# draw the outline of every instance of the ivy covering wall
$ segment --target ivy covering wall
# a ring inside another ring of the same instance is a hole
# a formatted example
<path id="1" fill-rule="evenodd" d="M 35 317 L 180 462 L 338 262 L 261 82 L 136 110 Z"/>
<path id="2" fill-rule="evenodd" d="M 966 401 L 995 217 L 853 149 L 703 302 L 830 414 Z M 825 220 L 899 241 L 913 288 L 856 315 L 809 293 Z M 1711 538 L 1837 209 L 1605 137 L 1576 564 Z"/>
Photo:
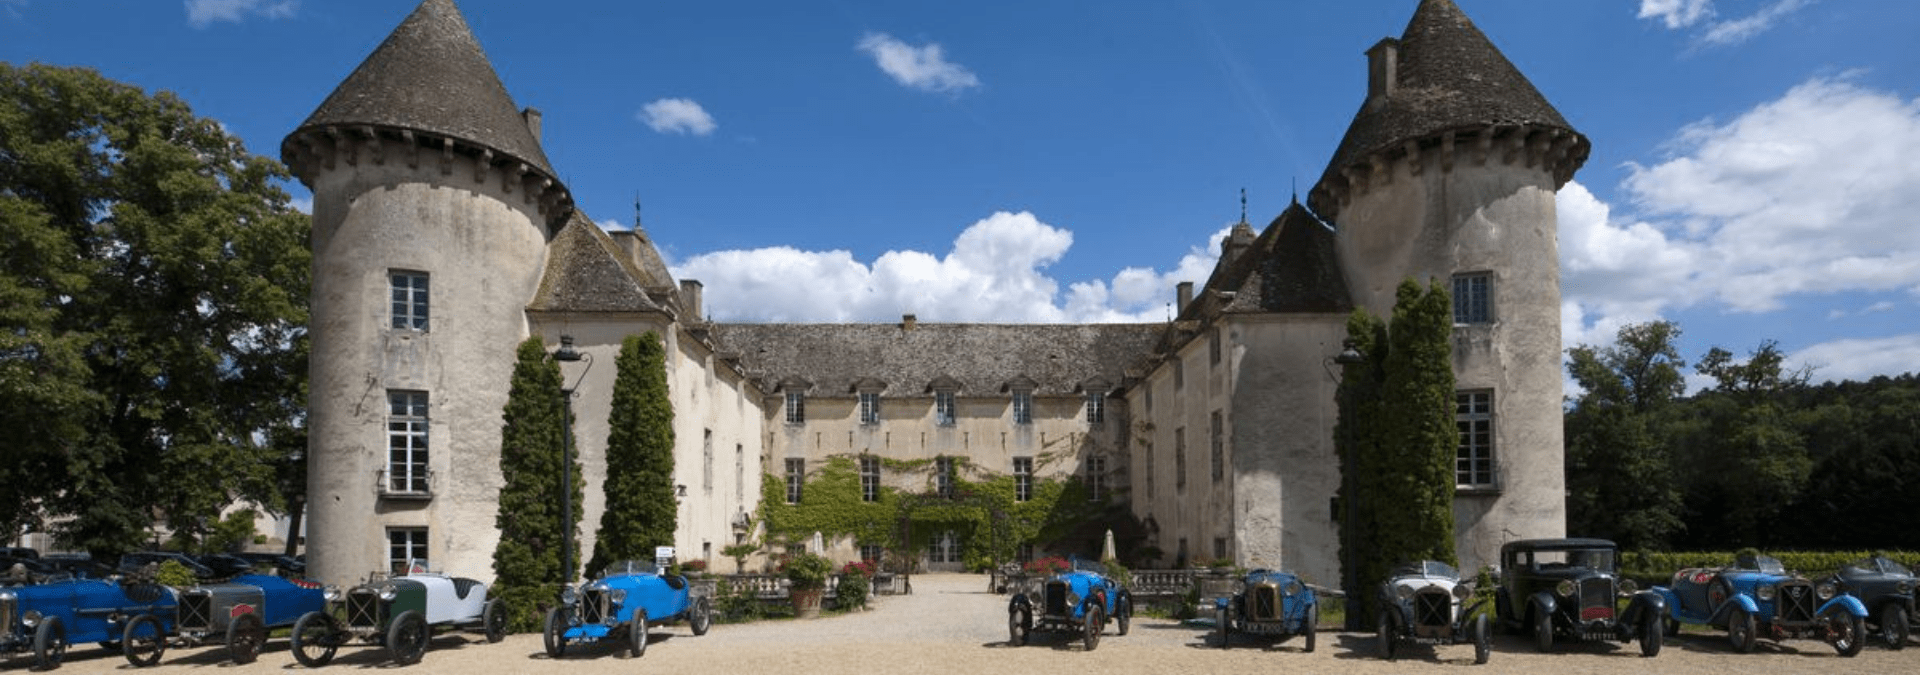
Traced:
<path id="1" fill-rule="evenodd" d="M 884 480 L 875 501 L 863 501 L 857 455 L 834 455 L 822 463 L 810 463 L 799 504 L 786 503 L 786 476 L 768 474 L 764 477 L 761 512 L 769 537 L 799 542 L 818 532 L 830 541 L 850 537 L 856 545 L 876 545 L 917 558 L 936 537 L 949 529 L 959 534 L 962 560 L 968 569 L 980 570 L 1013 559 L 1020 544 L 1032 543 L 1037 552 L 1050 552 L 1077 526 L 1106 516 L 1115 506 L 1110 498 L 1090 501 L 1084 484 L 1078 480 L 1032 477 L 1029 500 L 1016 501 L 1015 476 L 982 471 L 958 456 L 952 499 L 933 495 L 935 463 L 931 459 L 907 460 L 881 459 Z M 911 492 L 895 487 L 903 483 L 927 486 L 925 492 Z"/>

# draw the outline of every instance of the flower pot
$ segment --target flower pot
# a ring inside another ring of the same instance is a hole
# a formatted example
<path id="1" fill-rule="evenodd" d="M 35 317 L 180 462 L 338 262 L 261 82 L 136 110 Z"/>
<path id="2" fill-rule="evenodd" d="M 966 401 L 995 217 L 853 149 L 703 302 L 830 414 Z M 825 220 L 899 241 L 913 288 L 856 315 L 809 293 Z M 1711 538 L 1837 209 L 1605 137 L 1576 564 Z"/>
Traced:
<path id="1" fill-rule="evenodd" d="M 793 589 L 788 592 L 795 611 L 796 618 L 801 619 L 817 618 L 821 610 L 824 589 Z"/>

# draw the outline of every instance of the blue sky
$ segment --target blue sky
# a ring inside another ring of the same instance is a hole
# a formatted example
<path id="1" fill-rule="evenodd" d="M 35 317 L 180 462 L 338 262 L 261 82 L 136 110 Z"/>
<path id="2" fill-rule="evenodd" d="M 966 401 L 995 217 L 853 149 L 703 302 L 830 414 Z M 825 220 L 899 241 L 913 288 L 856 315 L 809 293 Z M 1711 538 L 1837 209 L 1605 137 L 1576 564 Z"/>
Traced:
<path id="1" fill-rule="evenodd" d="M 672 3 L 462 0 L 459 4 L 517 103 L 543 110 L 546 152 L 589 216 L 609 227 L 631 227 L 638 197 L 644 224 L 678 276 L 704 282 L 709 315 L 731 321 L 890 321 L 911 312 L 924 321 L 1164 321 L 1177 280 L 1202 281 L 1247 189 L 1250 220 L 1262 227 L 1319 176 L 1365 94 L 1365 48 L 1404 29 L 1417 0 L 890 2 L 860 0 Z M 1920 160 L 1920 53 L 1910 47 L 1920 4 L 1901 0 L 1455 0 L 1593 145 L 1592 157 L 1560 196 L 1565 343 L 1605 344 L 1622 324 L 1664 317 L 1682 325 L 1682 356 L 1693 362 L 1712 345 L 1743 355 L 1770 338 L 1823 381 L 1920 370 Z M 415 0 L 0 0 L 0 60 L 95 67 L 111 78 L 177 94 L 266 155 L 414 8 Z"/>

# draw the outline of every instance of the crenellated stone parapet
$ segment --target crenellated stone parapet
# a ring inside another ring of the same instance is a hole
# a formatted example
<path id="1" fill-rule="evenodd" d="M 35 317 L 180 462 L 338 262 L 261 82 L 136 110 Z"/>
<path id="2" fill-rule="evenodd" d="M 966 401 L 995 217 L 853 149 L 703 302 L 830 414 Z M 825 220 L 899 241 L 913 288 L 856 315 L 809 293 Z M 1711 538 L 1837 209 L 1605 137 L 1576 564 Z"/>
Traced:
<path id="1" fill-rule="evenodd" d="M 518 194 L 522 204 L 535 204 L 551 230 L 557 231 L 572 211 L 573 200 L 565 185 L 532 163 L 494 149 L 458 139 L 404 129 L 366 125 L 305 127 L 283 140 L 282 155 L 297 178 L 312 186 L 318 173 L 366 163 L 375 167 L 400 162 L 413 169 L 437 167 L 441 176 L 469 176 L 475 184 L 495 183 L 506 195 Z"/>
<path id="2" fill-rule="evenodd" d="M 1492 163 L 1538 169 L 1552 175 L 1555 190 L 1565 185 L 1584 163 L 1590 151 L 1590 143 L 1583 135 L 1562 127 L 1519 124 L 1493 124 L 1484 126 L 1455 129 L 1381 148 L 1346 166 L 1314 187 L 1309 195 L 1309 204 L 1324 218 L 1332 219 L 1356 198 L 1363 196 L 1373 189 L 1391 184 L 1398 169 L 1404 168 L 1408 175 L 1418 177 L 1430 169 L 1449 173 L 1462 163 L 1481 168 Z"/>

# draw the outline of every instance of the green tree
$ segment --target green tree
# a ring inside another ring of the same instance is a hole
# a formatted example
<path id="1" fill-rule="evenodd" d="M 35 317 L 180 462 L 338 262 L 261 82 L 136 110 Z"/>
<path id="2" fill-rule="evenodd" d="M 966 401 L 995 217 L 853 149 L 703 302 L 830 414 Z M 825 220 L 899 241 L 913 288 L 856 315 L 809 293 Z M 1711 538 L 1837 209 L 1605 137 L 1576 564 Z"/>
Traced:
<path id="1" fill-rule="evenodd" d="M 632 559 L 651 560 L 655 546 L 673 545 L 678 506 L 674 485 L 674 449 L 673 414 L 665 371 L 664 348 L 659 335 L 650 331 L 642 335 L 626 337 L 616 361 L 617 373 L 614 387 L 606 461 L 605 506 L 599 526 L 595 551 L 588 570 L 596 570 L 615 562 Z"/>
<path id="2" fill-rule="evenodd" d="M 236 498 L 277 506 L 283 498 L 275 475 L 301 446 L 309 278 L 308 219 L 289 206 L 284 166 L 251 153 L 214 120 L 197 117 L 179 97 L 109 81 L 90 69 L 0 63 L 0 303 L 0 427 L 8 430 L 0 473 L 0 525 L 12 532 L 50 520 L 63 543 L 109 558 L 142 543 L 157 516 L 174 530 L 199 535 Z"/>
<path id="3" fill-rule="evenodd" d="M 1725 548 L 1793 543 L 1776 539 L 1777 530 L 1762 525 L 1776 522 L 1788 505 L 1801 496 L 1813 468 L 1804 440 L 1782 407 L 1787 394 L 1804 387 L 1811 371 L 1784 368 L 1785 356 L 1770 339 L 1751 353 L 1747 362 L 1736 362 L 1729 351 L 1713 346 L 1697 365 L 1695 370 L 1714 379 L 1713 389 L 1695 400 L 1694 413 L 1702 422 L 1688 444 L 1691 455 L 1683 463 L 1693 483 L 1687 491 L 1694 511 L 1706 514 L 1712 527 L 1693 541 Z"/>
<path id="4" fill-rule="evenodd" d="M 1681 493 L 1673 471 L 1671 439 L 1676 403 L 1684 393 L 1683 361 L 1674 346 L 1682 331 L 1672 322 L 1658 321 L 1621 327 L 1613 345 L 1599 348 L 1583 345 L 1569 349 L 1568 373 L 1582 390 L 1565 414 L 1568 531 L 1588 536 L 1609 538 L 1627 550 L 1665 550 L 1674 534 L 1683 528 Z"/>
<path id="5" fill-rule="evenodd" d="M 572 430 L 563 423 L 565 401 L 559 365 L 548 358 L 541 340 L 534 336 L 520 343 L 503 420 L 500 466 L 503 482 L 499 495 L 496 522 L 500 536 L 492 561 L 496 577 L 494 589 L 507 604 L 510 628 L 516 631 L 539 631 L 544 610 L 556 600 L 560 584 L 575 577 L 575 569 L 562 569 L 563 527 L 578 532 L 584 484 L 578 460 L 572 462 L 570 498 L 575 506 L 572 522 L 565 522 L 561 506 L 563 443 L 571 443 Z M 575 537 L 569 555 L 577 568 L 579 543 Z"/>

